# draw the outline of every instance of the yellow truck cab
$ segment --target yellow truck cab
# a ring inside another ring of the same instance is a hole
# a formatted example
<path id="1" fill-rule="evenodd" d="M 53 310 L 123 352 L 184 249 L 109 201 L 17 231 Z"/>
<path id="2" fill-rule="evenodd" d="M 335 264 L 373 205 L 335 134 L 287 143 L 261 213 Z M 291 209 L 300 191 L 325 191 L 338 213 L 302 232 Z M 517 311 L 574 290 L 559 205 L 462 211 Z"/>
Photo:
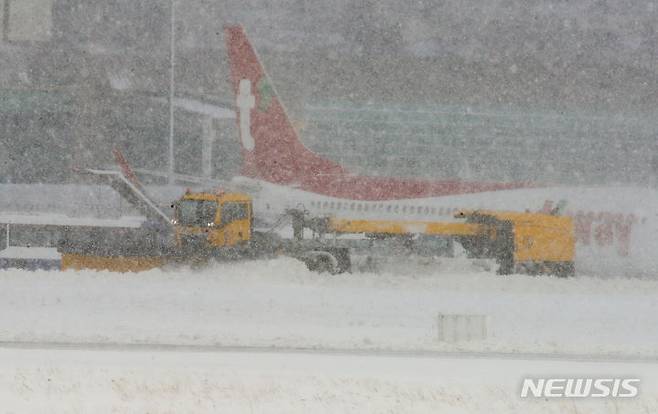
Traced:
<path id="1" fill-rule="evenodd" d="M 189 191 L 174 204 L 175 212 L 174 220 L 177 244 L 180 248 L 189 249 L 201 249 L 242 246 L 250 241 L 252 235 L 253 211 L 251 198 L 245 194 L 220 192 L 216 193 L 201 192 L 195 193 Z"/>

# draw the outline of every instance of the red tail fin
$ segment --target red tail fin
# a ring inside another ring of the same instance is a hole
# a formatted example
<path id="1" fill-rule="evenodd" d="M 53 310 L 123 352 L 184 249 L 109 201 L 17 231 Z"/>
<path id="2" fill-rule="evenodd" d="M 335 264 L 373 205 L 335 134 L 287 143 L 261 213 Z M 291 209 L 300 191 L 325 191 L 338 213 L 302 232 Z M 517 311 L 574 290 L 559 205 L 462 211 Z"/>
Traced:
<path id="1" fill-rule="evenodd" d="M 280 184 L 294 184 L 309 176 L 326 176 L 346 173 L 342 167 L 313 153 L 302 144 L 288 117 L 284 107 L 278 98 L 276 92 L 257 55 L 241 26 L 229 26 L 224 30 L 230 64 L 232 85 L 236 97 L 237 117 L 244 161 L 243 174 Z"/>
<path id="2" fill-rule="evenodd" d="M 475 182 L 471 183 L 455 180 L 433 181 L 362 176 L 353 176 L 338 164 L 314 154 L 302 144 L 286 113 L 256 53 L 249 42 L 242 27 L 230 26 L 224 30 L 230 64 L 232 86 L 236 96 L 237 116 L 244 162 L 242 174 L 279 184 L 290 185 L 298 184 L 303 190 L 336 197 L 367 200 L 380 200 L 439 196 L 524 187 L 526 183 L 506 184 Z"/>

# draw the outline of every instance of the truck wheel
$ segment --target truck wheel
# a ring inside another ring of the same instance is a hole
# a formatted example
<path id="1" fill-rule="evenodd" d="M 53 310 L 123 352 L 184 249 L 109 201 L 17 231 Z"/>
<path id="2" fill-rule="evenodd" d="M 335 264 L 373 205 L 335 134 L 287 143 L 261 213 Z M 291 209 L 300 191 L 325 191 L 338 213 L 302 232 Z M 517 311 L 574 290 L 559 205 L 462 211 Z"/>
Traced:
<path id="1" fill-rule="evenodd" d="M 561 263 L 557 263 L 554 268 L 554 273 L 557 277 L 564 278 L 571 277 L 575 276 L 575 266 L 573 262 L 565 262 Z"/>
<path id="2" fill-rule="evenodd" d="M 318 258 L 317 263 L 317 272 L 322 273 L 327 273 L 334 274 L 336 273 L 336 269 L 328 258 L 320 257 L 322 258 Z"/>
<path id="3" fill-rule="evenodd" d="M 323 248 L 321 249 L 313 250 L 305 253 L 300 259 L 306 264 L 309 270 L 317 272 L 327 272 L 333 274 L 338 274 L 349 270 L 351 266 L 349 253 L 349 249 L 335 248 Z"/>
<path id="4" fill-rule="evenodd" d="M 308 258 L 304 261 L 308 269 L 313 272 L 322 273 L 326 272 L 328 273 L 335 274 L 336 270 L 332 263 L 327 257 L 319 256 Z"/>
<path id="5" fill-rule="evenodd" d="M 513 273 L 514 267 L 514 258 L 506 255 L 499 258 L 499 267 L 497 273 L 497 274 L 502 275 L 508 275 Z"/>
<path id="6" fill-rule="evenodd" d="M 349 272 L 351 269 L 351 261 L 349 249 L 345 248 L 341 248 L 333 252 L 335 258 L 336 258 L 338 266 L 334 273 L 340 273 Z"/>

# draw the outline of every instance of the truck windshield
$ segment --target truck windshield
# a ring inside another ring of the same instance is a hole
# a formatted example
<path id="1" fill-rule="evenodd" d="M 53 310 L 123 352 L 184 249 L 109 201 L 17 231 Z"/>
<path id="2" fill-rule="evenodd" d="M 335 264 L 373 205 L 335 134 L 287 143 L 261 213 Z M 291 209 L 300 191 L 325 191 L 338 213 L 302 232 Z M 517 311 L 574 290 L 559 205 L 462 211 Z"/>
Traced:
<path id="1" fill-rule="evenodd" d="M 210 223 L 214 223 L 217 206 L 217 203 L 213 201 L 193 200 L 183 200 L 178 203 L 176 211 L 176 219 L 181 225 L 196 226 L 206 226 Z"/>
<path id="2" fill-rule="evenodd" d="M 248 208 L 246 203 L 232 202 L 227 202 L 222 205 L 221 216 L 221 221 L 222 225 L 226 225 L 235 221 L 247 219 L 248 217 Z"/>

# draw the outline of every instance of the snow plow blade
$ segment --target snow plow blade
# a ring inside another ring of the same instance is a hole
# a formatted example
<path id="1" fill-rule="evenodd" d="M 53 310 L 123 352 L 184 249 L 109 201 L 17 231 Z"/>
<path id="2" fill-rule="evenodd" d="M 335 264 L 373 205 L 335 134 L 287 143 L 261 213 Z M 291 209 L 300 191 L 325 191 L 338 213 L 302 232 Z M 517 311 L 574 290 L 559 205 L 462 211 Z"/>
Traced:
<path id="1" fill-rule="evenodd" d="M 124 273 L 129 272 L 140 272 L 162 267 L 166 263 L 166 259 L 161 256 L 146 256 L 142 257 L 120 256 L 98 256 L 82 254 L 68 253 L 62 254 L 61 265 L 61 270 L 81 270 L 85 269 L 101 271 L 105 271 L 120 272 Z"/>

